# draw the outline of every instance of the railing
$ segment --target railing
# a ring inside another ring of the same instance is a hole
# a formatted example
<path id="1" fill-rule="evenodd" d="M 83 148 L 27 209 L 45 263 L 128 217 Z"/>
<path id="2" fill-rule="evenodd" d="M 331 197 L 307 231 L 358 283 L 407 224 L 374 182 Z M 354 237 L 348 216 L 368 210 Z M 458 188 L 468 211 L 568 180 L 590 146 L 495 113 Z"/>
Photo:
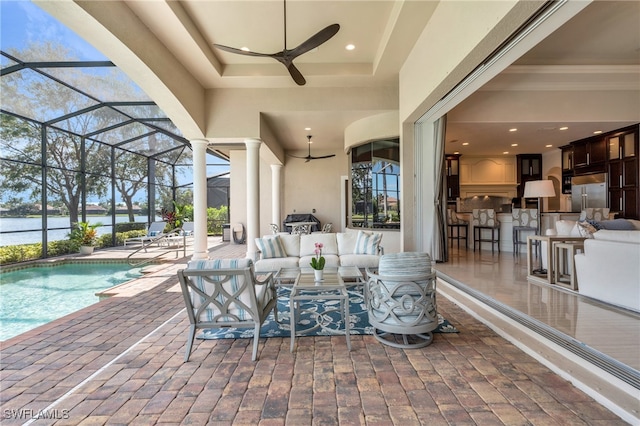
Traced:
<path id="1" fill-rule="evenodd" d="M 168 253 L 175 252 L 178 259 L 179 250 L 183 250 L 183 256 L 186 256 L 187 239 L 188 235 L 179 227 L 156 237 L 146 242 L 142 241 L 142 246 L 131 253 L 127 256 L 127 262 L 132 266 L 137 267 L 151 262 Z M 138 262 L 133 261 L 132 257 L 143 250 L 146 252 L 149 247 L 155 245 L 160 249 L 162 246 L 162 241 L 167 243 L 166 249 L 158 251 L 160 252 L 151 257 L 146 257 L 142 260 Z M 177 239 L 182 239 L 182 246 L 176 243 L 174 248 L 170 243 L 175 243 Z"/>

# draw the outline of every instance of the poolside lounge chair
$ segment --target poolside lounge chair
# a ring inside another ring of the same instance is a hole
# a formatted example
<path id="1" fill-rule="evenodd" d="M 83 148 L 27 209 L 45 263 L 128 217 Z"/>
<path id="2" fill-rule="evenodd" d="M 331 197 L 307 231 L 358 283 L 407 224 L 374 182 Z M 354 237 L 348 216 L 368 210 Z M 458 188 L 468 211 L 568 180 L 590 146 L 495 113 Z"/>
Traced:
<path id="1" fill-rule="evenodd" d="M 135 244 L 144 244 L 153 240 L 157 238 L 162 235 L 166 224 L 164 221 L 159 221 L 157 222 L 152 222 L 149 227 L 145 236 L 135 237 L 129 238 L 124 241 L 124 246 Z"/>
<path id="2" fill-rule="evenodd" d="M 196 330 L 214 328 L 254 328 L 252 361 L 256 361 L 261 326 L 272 310 L 274 310 L 274 317 L 277 321 L 277 293 L 271 272 L 262 280 L 256 280 L 253 262 L 250 258 L 232 259 L 195 260 L 190 261 L 187 268 L 177 272 L 190 324 L 184 359 L 186 363 L 189 358 Z"/>

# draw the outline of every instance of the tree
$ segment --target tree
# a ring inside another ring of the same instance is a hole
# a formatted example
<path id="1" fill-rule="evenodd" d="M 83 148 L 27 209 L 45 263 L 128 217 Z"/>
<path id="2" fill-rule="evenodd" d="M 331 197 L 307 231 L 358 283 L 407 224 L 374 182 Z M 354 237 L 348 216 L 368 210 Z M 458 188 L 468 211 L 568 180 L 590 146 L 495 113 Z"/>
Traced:
<path id="1" fill-rule="evenodd" d="M 129 211 L 129 218 L 133 221 L 133 197 L 147 186 L 147 157 L 134 153 L 137 147 L 140 152 L 165 151 L 170 144 L 163 140 L 158 141 L 149 128 L 139 123 L 121 125 L 131 121 L 129 117 L 106 105 L 77 115 L 72 113 L 97 105 L 95 100 L 53 80 L 45 78 L 33 71 L 23 70 L 2 75 L 3 108 L 8 104 L 7 110 L 34 120 L 24 120 L 8 114 L 0 114 L 0 140 L 3 160 L 0 164 L 0 197 L 4 199 L 17 195 L 28 196 L 33 202 L 41 202 L 42 188 L 47 188 L 47 204 L 60 202 L 70 214 L 70 225 L 78 222 L 83 191 L 92 196 L 105 197 L 110 189 L 111 163 L 111 145 L 115 146 L 124 141 L 135 141 L 124 145 L 124 149 L 114 148 L 116 185 Z M 115 67 L 89 71 L 83 68 L 65 68 L 64 73 L 46 69 L 73 87 L 89 89 L 96 99 L 148 100 L 129 80 L 123 80 Z M 30 45 L 23 51 L 8 53 L 24 61 L 41 61 L 43 57 L 51 61 L 76 61 L 66 47 L 50 42 Z M 161 165 L 156 168 L 156 177 L 163 180 L 169 171 L 169 166 Z M 147 117 L 152 117 L 157 107 L 148 106 Z M 42 181 L 42 164 L 46 165 L 46 181 Z M 44 161 L 42 155 L 43 134 L 46 150 Z M 51 121 L 45 128 L 38 122 Z M 151 134 L 141 139 L 135 139 L 147 133 Z M 83 139 L 83 135 L 91 135 L 91 139 Z"/>

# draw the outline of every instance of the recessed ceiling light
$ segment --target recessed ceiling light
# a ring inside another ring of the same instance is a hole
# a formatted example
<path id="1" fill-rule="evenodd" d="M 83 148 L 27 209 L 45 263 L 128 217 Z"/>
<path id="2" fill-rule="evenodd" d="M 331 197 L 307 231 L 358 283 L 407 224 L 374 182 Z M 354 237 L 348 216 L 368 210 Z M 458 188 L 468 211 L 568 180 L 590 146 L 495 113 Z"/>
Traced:
<path id="1" fill-rule="evenodd" d="M 568 127 L 564 126 L 566 127 L 560 127 L 559 130 L 563 131 L 564 130 L 568 130 Z"/>
<path id="2" fill-rule="evenodd" d="M 351 44 L 349 44 L 345 46 L 345 49 L 350 51 L 355 49 L 355 45 Z"/>
<path id="3" fill-rule="evenodd" d="M 504 151 L 503 154 L 509 154 L 509 152 L 508 151 Z"/>
<path id="4" fill-rule="evenodd" d="M 247 47 L 245 46 L 243 47 L 241 47 L 240 50 L 244 51 L 248 51 L 247 52 L 251 50 Z"/>
<path id="5" fill-rule="evenodd" d="M 514 132 L 518 130 L 517 128 L 513 128 L 509 129 L 509 132 Z"/>
<path id="6" fill-rule="evenodd" d="M 595 131 L 592 133 L 596 134 L 600 134 L 604 131 L 600 130 L 596 130 L 598 131 Z"/>
<path id="7" fill-rule="evenodd" d="M 463 146 L 467 146 L 470 144 L 467 142 L 462 143 Z"/>
<path id="8" fill-rule="evenodd" d="M 548 148 L 553 147 L 553 145 L 552 144 L 548 144 L 544 146 Z"/>
<path id="9" fill-rule="evenodd" d="M 516 143 L 512 143 L 511 145 L 512 147 L 516 147 L 519 145 Z"/>
<path id="10" fill-rule="evenodd" d="M 303 130 L 308 131 L 312 130 L 311 129 L 310 127 L 307 127 Z"/>

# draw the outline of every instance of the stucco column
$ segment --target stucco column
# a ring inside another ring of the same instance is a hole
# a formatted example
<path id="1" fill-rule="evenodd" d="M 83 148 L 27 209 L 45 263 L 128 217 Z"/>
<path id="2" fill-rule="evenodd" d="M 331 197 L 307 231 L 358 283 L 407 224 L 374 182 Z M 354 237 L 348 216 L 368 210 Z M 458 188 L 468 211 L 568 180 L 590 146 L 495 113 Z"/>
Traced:
<path id="1" fill-rule="evenodd" d="M 281 173 L 282 165 L 278 164 L 271 164 L 272 178 L 272 223 L 282 226 L 281 221 Z"/>
<path id="2" fill-rule="evenodd" d="M 260 146 L 262 142 L 258 139 L 245 139 L 246 150 L 247 190 L 247 223 L 246 236 L 247 252 L 246 256 L 251 259 L 256 259 L 257 249 L 255 242 L 255 238 L 259 237 L 260 198 L 259 163 L 259 154 Z"/>
<path id="3" fill-rule="evenodd" d="M 194 209 L 194 248 L 193 259 L 208 259 L 207 225 L 207 188 L 206 165 L 206 152 L 208 141 L 201 139 L 190 140 L 193 151 L 193 187 Z"/>

